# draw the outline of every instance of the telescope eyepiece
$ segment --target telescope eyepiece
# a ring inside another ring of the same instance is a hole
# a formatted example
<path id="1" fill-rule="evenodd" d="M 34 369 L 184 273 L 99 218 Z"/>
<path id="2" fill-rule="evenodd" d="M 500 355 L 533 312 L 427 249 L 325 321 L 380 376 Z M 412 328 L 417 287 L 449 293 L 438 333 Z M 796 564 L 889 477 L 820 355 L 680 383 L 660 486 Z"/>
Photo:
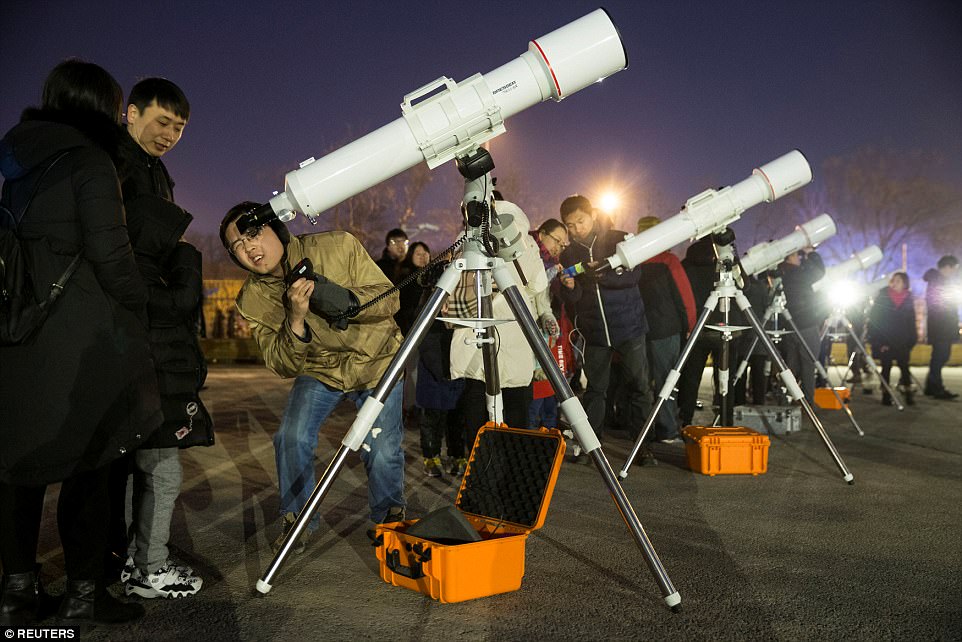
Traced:
<path id="1" fill-rule="evenodd" d="M 278 218 L 274 212 L 270 204 L 266 203 L 249 211 L 237 218 L 236 223 L 239 232 L 251 238 L 256 236 L 262 227 L 270 223 Z"/>

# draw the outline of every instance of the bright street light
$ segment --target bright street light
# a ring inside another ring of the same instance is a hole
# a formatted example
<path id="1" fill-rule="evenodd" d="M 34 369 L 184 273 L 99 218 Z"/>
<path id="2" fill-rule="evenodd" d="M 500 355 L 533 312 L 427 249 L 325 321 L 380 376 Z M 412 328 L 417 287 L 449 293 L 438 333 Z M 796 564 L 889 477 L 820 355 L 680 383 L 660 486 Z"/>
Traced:
<path id="1" fill-rule="evenodd" d="M 615 192 L 606 192 L 601 195 L 599 205 L 599 209 L 608 214 L 612 213 L 620 206 L 620 198 Z"/>

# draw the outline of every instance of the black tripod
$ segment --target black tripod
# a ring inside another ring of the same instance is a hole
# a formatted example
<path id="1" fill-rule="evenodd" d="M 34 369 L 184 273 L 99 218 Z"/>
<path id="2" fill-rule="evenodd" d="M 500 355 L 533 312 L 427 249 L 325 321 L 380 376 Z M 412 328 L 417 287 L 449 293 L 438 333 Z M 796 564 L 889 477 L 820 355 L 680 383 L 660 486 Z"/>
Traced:
<path id="1" fill-rule="evenodd" d="M 490 209 L 492 185 L 489 173 L 494 167 L 486 151 L 480 148 L 473 156 L 458 159 L 459 170 L 465 177 L 465 237 L 462 256 L 445 269 L 431 295 L 372 395 L 366 400 L 333 459 L 319 481 L 257 586 L 259 592 L 267 594 L 281 566 L 323 500 L 344 463 L 349 452 L 358 450 L 380 412 L 387 397 L 403 371 L 405 362 L 413 355 L 450 294 L 454 291 L 465 271 L 474 271 L 478 306 L 475 330 L 482 351 L 491 420 L 498 421 L 497 370 L 493 343 L 489 334 L 492 278 L 505 298 L 528 343 L 555 391 L 563 417 L 569 423 L 583 450 L 590 455 L 661 591 L 667 605 L 674 611 L 680 610 L 681 600 L 608 461 L 581 405 L 550 353 L 515 281 L 514 274 L 505 260 L 510 261 L 520 255 L 522 236 L 528 232 L 512 226 L 511 220 L 501 220 Z"/>
<path id="2" fill-rule="evenodd" d="M 715 235 L 716 266 L 717 276 L 715 287 L 704 304 L 702 312 L 682 351 L 679 360 L 671 371 L 659 393 L 657 401 L 637 439 L 619 475 L 622 479 L 627 477 L 628 471 L 656 417 L 662 406 L 671 395 L 680 376 L 681 371 L 699 336 L 706 326 L 709 315 L 716 309 L 729 311 L 732 298 L 748 321 L 756 336 L 763 344 L 779 370 L 778 375 L 792 400 L 797 401 L 814 425 L 845 481 L 854 485 L 854 477 L 849 471 L 786 363 L 762 327 L 747 298 L 737 285 L 734 274 L 735 253 L 732 246 L 734 235 L 729 228 L 723 232 Z M 723 425 L 732 425 L 731 411 L 723 407 L 721 415 Z"/>
<path id="3" fill-rule="evenodd" d="M 802 336 L 786 305 L 786 299 L 780 278 L 776 278 L 774 285 L 774 298 L 765 313 L 762 323 L 763 327 L 771 320 L 779 333 L 773 341 L 778 341 L 784 332 L 778 331 L 779 319 L 783 318 L 789 325 L 808 356 L 813 362 L 817 372 L 824 378 L 840 406 L 844 410 L 850 422 L 861 437 L 864 433 L 855 419 L 850 407 L 841 397 L 837 391 L 832 385 L 827 371 Z M 747 355 L 740 365 L 735 375 L 736 381 L 743 375 L 748 363 Z M 758 341 L 756 336 L 747 354 L 753 351 Z"/>

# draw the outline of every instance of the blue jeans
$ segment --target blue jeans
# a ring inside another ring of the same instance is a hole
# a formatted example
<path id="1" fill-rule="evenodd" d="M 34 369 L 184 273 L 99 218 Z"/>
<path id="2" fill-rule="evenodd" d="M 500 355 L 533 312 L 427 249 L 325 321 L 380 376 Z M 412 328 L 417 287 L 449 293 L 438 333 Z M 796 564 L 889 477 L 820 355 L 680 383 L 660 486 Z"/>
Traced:
<path id="1" fill-rule="evenodd" d="M 297 514 L 302 510 L 315 486 L 314 453 L 317 446 L 319 429 L 340 401 L 346 397 L 359 408 L 374 390 L 346 392 L 330 387 L 310 376 L 302 375 L 296 378 L 287 402 L 281 424 L 273 439 L 281 498 L 280 515 L 290 512 Z M 395 384 L 364 443 L 371 449 L 361 448 L 360 454 L 368 475 L 368 487 L 370 518 L 380 524 L 392 507 L 404 507 L 404 456 L 402 447 L 403 431 L 401 418 L 402 386 Z M 316 512 L 307 528 L 312 531 L 319 527 L 320 517 Z M 376 438 L 372 436 L 376 429 L 380 429 Z"/>
<path id="2" fill-rule="evenodd" d="M 546 397 L 532 400 L 529 409 L 529 419 L 527 427 L 530 429 L 537 429 L 541 427 L 550 428 L 557 428 L 559 416 L 557 398 L 553 395 Z"/>
<path id="3" fill-rule="evenodd" d="M 650 375 L 654 385 L 652 392 L 654 401 L 657 401 L 658 396 L 671 370 L 677 362 L 681 348 L 679 334 L 664 338 L 648 340 L 647 345 Z M 656 439 L 662 440 L 675 438 L 679 437 L 678 408 L 676 400 L 669 397 L 663 404 L 653 425 Z"/>

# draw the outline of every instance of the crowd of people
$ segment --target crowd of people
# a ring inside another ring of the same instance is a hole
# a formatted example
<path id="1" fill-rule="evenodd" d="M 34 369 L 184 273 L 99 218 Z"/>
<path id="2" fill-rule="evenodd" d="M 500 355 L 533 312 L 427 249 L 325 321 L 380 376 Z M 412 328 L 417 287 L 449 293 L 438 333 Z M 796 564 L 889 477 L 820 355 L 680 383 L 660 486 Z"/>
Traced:
<path id="1" fill-rule="evenodd" d="M 30 340 L 0 348 L 0 400 L 5 416 L 0 431 L 0 557 L 3 567 L 0 625 L 25 625 L 55 612 L 61 622 L 128 622 L 143 615 L 142 604 L 117 600 L 106 587 L 120 580 L 127 596 L 177 598 L 198 593 L 204 582 L 190 566 L 171 557 L 168 544 L 172 514 L 181 486 L 181 449 L 214 444 L 213 422 L 199 395 L 207 373 L 196 332 L 202 286 L 200 253 L 182 238 L 192 216 L 174 203 L 174 184 L 161 158 L 178 143 L 190 119 L 190 103 L 176 84 L 162 78 L 144 78 L 124 97 L 119 84 L 98 65 L 72 59 L 57 66 L 44 83 L 41 107 L 27 110 L 0 143 L 4 206 L 23 217 L 16 229 L 36 283 L 48 283 L 78 256 L 82 258 L 49 317 Z M 433 258 L 429 247 L 398 228 L 387 231 L 383 253 L 376 261 L 353 235 L 339 230 L 294 236 L 277 219 L 265 225 L 240 225 L 244 216 L 262 204 L 247 201 L 230 208 L 220 224 L 219 237 L 232 261 L 249 274 L 235 301 L 270 371 L 294 381 L 273 440 L 279 488 L 279 551 L 316 484 L 315 456 L 319 432 L 336 406 L 347 398 L 360 410 L 385 375 L 437 283 L 437 265 L 454 258 L 450 249 Z M 560 372 L 581 395 L 590 425 L 600 439 L 615 429 L 636 440 L 716 283 L 718 250 L 709 236 L 690 245 L 682 261 L 666 250 L 623 272 L 593 270 L 626 236 L 582 194 L 563 199 L 557 214 L 533 228 L 521 207 L 497 195 L 492 207 L 522 231 L 508 269 Z M 493 412 L 510 426 L 530 429 L 563 427 L 554 392 L 517 322 L 492 327 L 495 361 L 487 363 L 470 326 L 433 322 L 399 380 L 385 397 L 359 452 L 368 476 L 369 518 L 374 525 L 406 518 L 404 430 L 418 427 L 424 475 L 457 479 L 464 475 L 474 440 Z M 780 292 L 798 328 L 778 343 L 808 398 L 816 386 L 813 353 L 817 354 L 826 311 L 811 288 L 826 272 L 817 251 L 808 248 L 787 258 L 777 270 L 746 281 L 745 290 L 759 316 Z M 864 328 L 887 381 L 893 364 L 901 369 L 899 384 L 908 403 L 914 402 L 907 358 L 918 337 L 909 275 L 898 271 L 867 305 Z M 940 375 L 958 337 L 958 259 L 946 255 L 924 276 L 932 358 L 923 394 L 953 400 Z M 678 396 L 663 403 L 641 451 L 640 465 L 658 464 L 650 442 L 679 443 L 681 428 L 693 422 L 702 374 L 711 354 L 717 370 L 721 345 L 718 333 L 706 332 L 692 346 L 677 383 Z M 60 482 L 57 518 L 67 573 L 66 593 L 56 602 L 44 592 L 36 557 L 45 488 Z M 441 312 L 447 319 L 475 319 L 482 304 L 486 317 L 512 318 L 508 298 L 494 286 L 488 301 L 475 271 L 465 271 Z M 733 387 L 734 403 L 764 404 L 772 385 L 766 356 L 742 336 L 731 343 L 732 360 L 748 359 L 751 374 Z M 309 544 L 321 520 L 316 513 L 291 548 L 298 553 Z M 659 224 L 655 216 L 637 220 L 637 233 Z"/>

